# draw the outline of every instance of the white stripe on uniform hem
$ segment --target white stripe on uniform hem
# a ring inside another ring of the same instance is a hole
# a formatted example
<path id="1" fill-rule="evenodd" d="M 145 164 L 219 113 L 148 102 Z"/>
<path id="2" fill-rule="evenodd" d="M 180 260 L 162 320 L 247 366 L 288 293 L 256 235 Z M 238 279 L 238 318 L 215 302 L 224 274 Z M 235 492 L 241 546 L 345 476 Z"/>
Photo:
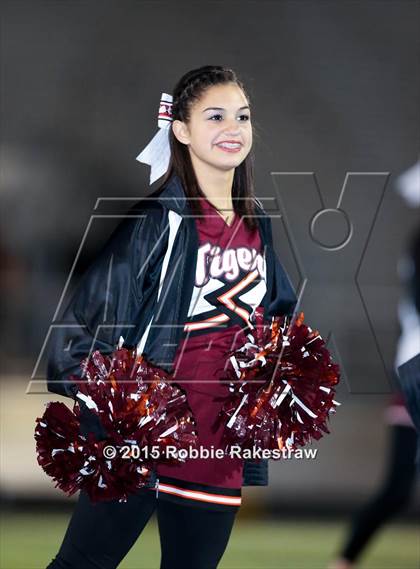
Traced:
<path id="1" fill-rule="evenodd" d="M 168 484 L 164 484 L 159 482 L 158 485 L 158 491 L 167 493 L 177 495 L 188 498 L 202 501 L 207 502 L 211 502 L 220 504 L 233 505 L 241 505 L 241 497 L 235 497 L 212 494 L 200 491 L 189 490 L 185 490 Z"/>

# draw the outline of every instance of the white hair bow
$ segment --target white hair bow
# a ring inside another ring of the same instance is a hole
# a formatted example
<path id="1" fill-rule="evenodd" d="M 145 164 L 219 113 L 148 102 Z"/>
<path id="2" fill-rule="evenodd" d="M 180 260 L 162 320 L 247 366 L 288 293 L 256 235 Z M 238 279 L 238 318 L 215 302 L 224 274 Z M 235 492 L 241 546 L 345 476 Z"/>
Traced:
<path id="1" fill-rule="evenodd" d="M 158 125 L 159 129 L 152 139 L 135 159 L 151 166 L 150 175 L 150 185 L 157 179 L 161 177 L 168 169 L 171 153 L 169 139 L 169 130 L 172 119 L 172 109 L 173 99 L 172 95 L 166 93 L 162 93 L 160 101 L 158 116 Z"/>

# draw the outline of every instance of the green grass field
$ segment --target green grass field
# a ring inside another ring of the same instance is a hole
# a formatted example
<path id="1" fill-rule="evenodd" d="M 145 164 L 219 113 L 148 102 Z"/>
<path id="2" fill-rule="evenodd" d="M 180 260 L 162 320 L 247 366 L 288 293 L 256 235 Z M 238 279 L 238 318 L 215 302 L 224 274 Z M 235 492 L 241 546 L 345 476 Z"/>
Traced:
<path id="1" fill-rule="evenodd" d="M 335 523 L 300 521 L 254 521 L 239 518 L 235 524 L 228 548 L 220 565 L 219 569 L 258 569 L 262 568 L 279 569 L 326 569 L 327 564 L 342 536 L 346 526 L 342 521 Z M 55 554 L 62 540 L 70 515 L 4 514 L 1 520 L 0 551 L 0 569 L 44 569 Z M 370 545 L 360 563 L 360 568 L 371 569 L 416 569 L 420 568 L 419 528 L 413 525 L 397 525 L 393 524 L 386 527 Z M 158 569 L 160 556 L 157 526 L 153 517 L 135 545 L 120 565 L 120 569 Z"/>

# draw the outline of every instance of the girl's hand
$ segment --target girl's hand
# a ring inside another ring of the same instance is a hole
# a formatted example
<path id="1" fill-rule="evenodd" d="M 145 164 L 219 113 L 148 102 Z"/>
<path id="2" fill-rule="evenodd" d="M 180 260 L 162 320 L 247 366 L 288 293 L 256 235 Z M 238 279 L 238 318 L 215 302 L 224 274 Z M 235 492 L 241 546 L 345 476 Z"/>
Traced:
<path id="1" fill-rule="evenodd" d="M 80 434 L 88 438 L 89 433 L 93 433 L 93 434 L 98 442 L 107 439 L 109 436 L 102 423 L 99 416 L 87 406 L 84 400 L 76 396 L 79 404 L 80 410 Z"/>

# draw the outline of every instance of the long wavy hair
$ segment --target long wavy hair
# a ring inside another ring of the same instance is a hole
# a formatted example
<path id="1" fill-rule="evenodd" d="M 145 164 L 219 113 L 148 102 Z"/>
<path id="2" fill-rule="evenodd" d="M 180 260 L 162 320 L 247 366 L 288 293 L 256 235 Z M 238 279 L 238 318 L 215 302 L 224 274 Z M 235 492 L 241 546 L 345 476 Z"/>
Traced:
<path id="1" fill-rule="evenodd" d="M 232 69 L 220 66 L 208 65 L 190 71 L 183 75 L 176 85 L 172 94 L 173 98 L 172 115 L 173 120 L 178 120 L 188 123 L 190 119 L 191 107 L 205 92 L 209 88 L 215 85 L 234 83 L 241 88 L 250 106 L 250 98 L 246 92 L 243 84 Z M 188 147 L 177 139 L 170 127 L 169 134 L 171 157 L 168 169 L 159 186 L 151 195 L 158 195 L 165 184 L 174 173 L 180 178 L 192 213 L 199 216 L 203 214 L 200 199 L 193 199 L 199 197 L 204 198 L 206 197 L 199 185 L 190 156 Z M 254 191 L 254 157 L 251 149 L 247 156 L 239 166 L 235 168 L 232 189 L 232 204 L 235 212 L 243 221 L 248 229 L 255 230 L 258 226 L 255 218 Z"/>

